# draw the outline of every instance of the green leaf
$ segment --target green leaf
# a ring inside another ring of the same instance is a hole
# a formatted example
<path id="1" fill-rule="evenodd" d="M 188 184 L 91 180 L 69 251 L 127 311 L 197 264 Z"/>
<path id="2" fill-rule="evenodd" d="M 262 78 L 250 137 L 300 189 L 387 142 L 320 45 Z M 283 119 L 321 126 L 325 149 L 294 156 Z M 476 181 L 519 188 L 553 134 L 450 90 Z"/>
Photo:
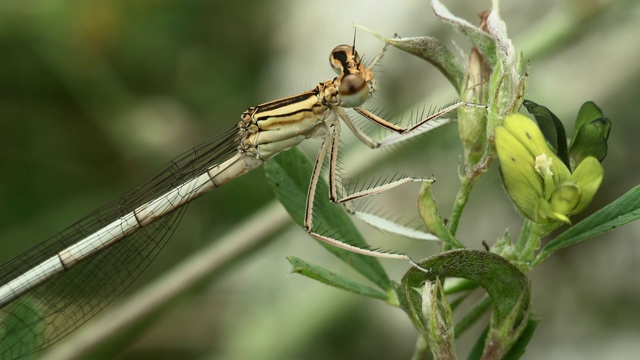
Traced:
<path id="1" fill-rule="evenodd" d="M 440 71 L 454 87 L 458 93 L 460 89 L 464 75 L 464 69 L 454 54 L 437 39 L 432 37 L 411 37 L 413 38 L 387 39 L 381 39 L 401 50 L 418 57 L 430 63 Z"/>
<path id="2" fill-rule="evenodd" d="M 478 322 L 479 318 L 485 314 L 491 305 L 491 300 L 488 296 L 484 296 L 471 307 L 456 323 L 454 330 L 455 337 L 458 338 L 464 334 L 469 328 Z M 464 296 L 461 296 L 458 298 L 464 300 L 469 298 L 468 293 Z M 451 281 L 457 279 L 448 279 L 447 283 Z M 453 309 L 453 302 L 452 307 Z"/>
<path id="3" fill-rule="evenodd" d="M 452 248 L 464 248 L 464 245 L 454 237 L 446 226 L 440 214 L 437 209 L 437 205 L 432 193 L 430 183 L 425 182 L 421 188 L 418 200 L 418 210 L 423 222 L 429 231 L 435 235 L 443 241 L 443 243 Z"/>
<path id="4" fill-rule="evenodd" d="M 516 360 L 521 358 L 525 354 L 526 347 L 532 338 L 538 324 L 538 320 L 532 319 L 530 318 L 527 323 L 525 328 L 522 333 L 505 356 L 501 359 L 506 360 Z M 487 326 L 478 338 L 471 351 L 467 359 L 472 360 L 481 359 L 484 350 L 485 344 L 489 331 L 489 327 Z"/>
<path id="5" fill-rule="evenodd" d="M 562 123 L 548 108 L 537 104 L 529 100 L 524 100 L 523 105 L 527 108 L 528 112 L 534 116 L 543 135 L 552 148 L 567 167 L 570 167 L 568 152 L 566 132 Z"/>
<path id="6" fill-rule="evenodd" d="M 325 284 L 357 294 L 366 296 L 386 301 L 390 298 L 384 292 L 363 284 L 355 282 L 338 274 L 330 271 L 323 267 L 307 263 L 303 260 L 296 257 L 287 257 L 287 260 L 292 264 L 292 272 L 297 273 Z"/>
<path id="7" fill-rule="evenodd" d="M 400 284 L 393 282 L 394 288 L 397 295 L 400 307 L 409 317 L 415 327 L 423 336 L 427 337 L 426 323 L 422 309 L 422 296 L 414 289 L 404 284 Z"/>
<path id="8" fill-rule="evenodd" d="M 465 249 L 459 249 L 441 253 L 426 259 L 417 264 L 421 267 L 430 271 L 428 273 L 415 267 L 410 269 L 402 278 L 402 283 L 412 287 L 418 287 L 426 281 L 433 281 L 437 278 L 457 277 L 467 279 L 475 282 L 485 289 L 492 301 L 493 318 L 498 325 L 508 316 L 522 295 L 524 297 L 520 301 L 523 311 L 527 309 L 529 302 L 529 292 L 528 281 L 525 275 L 521 272 L 507 260 L 491 252 Z"/>
<path id="9" fill-rule="evenodd" d="M 486 340 L 489 330 L 489 326 L 487 325 L 478 338 L 474 344 L 467 358 L 467 360 L 480 360 L 483 354 L 485 344 Z"/>
<path id="10" fill-rule="evenodd" d="M 459 32 L 469 40 L 473 46 L 477 48 L 489 66 L 493 69 L 496 65 L 496 44 L 491 35 L 474 25 L 465 20 L 454 15 L 441 3 L 436 0 L 432 1 L 432 8 L 436 16 L 442 20 L 450 24 L 455 30 Z"/>
<path id="11" fill-rule="evenodd" d="M 302 226 L 304 219 L 304 213 L 307 193 L 313 166 L 307 156 L 297 148 L 293 148 L 269 160 L 265 165 L 265 169 L 267 181 L 279 200 L 285 207 L 295 222 Z M 321 228 L 330 232 L 332 238 L 362 248 L 368 249 L 368 245 L 351 220 L 342 206 L 331 203 L 328 197 L 328 187 L 325 180 L 321 179 L 318 183 L 314 205 L 314 230 Z M 387 291 L 391 289 L 391 283 L 387 274 L 379 261 L 375 258 L 358 254 L 332 246 L 323 242 L 319 242 L 322 246 L 384 290 Z"/>
<path id="12" fill-rule="evenodd" d="M 616 200 L 570 228 L 566 231 L 546 244 L 538 256 L 535 262 L 536 264 L 548 256 L 553 252 L 568 246 L 574 244 L 616 228 L 636 220 L 640 217 L 640 184 L 629 191 Z"/>
<path id="13" fill-rule="evenodd" d="M 529 319 L 526 326 L 523 332 L 515 343 L 503 359 L 506 360 L 516 360 L 521 358 L 524 354 L 526 350 L 526 347 L 532 338 L 534 334 L 538 324 L 539 320 L 530 318 Z"/>
<path id="14" fill-rule="evenodd" d="M 462 65 L 454 54 L 436 38 L 430 37 L 392 38 L 387 38 L 365 27 L 359 26 L 355 26 L 370 33 L 377 38 L 401 50 L 418 57 L 430 63 L 438 69 L 449 81 L 455 88 L 458 93 L 460 89 L 464 75 L 464 69 Z"/>

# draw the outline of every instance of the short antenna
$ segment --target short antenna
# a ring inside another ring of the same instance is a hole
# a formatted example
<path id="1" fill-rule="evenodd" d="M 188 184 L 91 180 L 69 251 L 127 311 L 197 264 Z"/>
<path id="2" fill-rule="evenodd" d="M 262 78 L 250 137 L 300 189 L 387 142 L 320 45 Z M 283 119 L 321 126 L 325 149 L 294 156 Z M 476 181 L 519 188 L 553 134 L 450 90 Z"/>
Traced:
<path id="1" fill-rule="evenodd" d="M 353 47 L 352 45 L 352 56 L 355 56 L 355 48 L 356 40 L 357 28 L 354 28 Z"/>

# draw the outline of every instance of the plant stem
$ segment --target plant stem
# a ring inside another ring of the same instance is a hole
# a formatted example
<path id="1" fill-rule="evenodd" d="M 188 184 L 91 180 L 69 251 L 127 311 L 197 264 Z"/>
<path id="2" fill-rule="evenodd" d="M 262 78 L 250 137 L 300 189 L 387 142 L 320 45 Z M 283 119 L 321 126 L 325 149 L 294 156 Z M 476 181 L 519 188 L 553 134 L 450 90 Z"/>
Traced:
<path id="1" fill-rule="evenodd" d="M 486 294 L 480 301 L 475 304 L 473 308 L 460 319 L 456 324 L 454 328 L 454 332 L 456 339 L 462 334 L 472 325 L 484 314 L 491 304 L 491 300 Z"/>
<path id="2" fill-rule="evenodd" d="M 523 223 L 522 229 L 516 244 L 516 249 L 518 254 L 521 254 L 523 249 L 525 249 L 526 245 L 528 242 L 528 240 L 531 235 L 531 221 L 527 219 L 525 219 Z"/>
<path id="3" fill-rule="evenodd" d="M 429 359 L 429 355 L 430 355 L 428 343 L 426 339 L 421 335 L 419 335 L 416 341 L 413 354 L 412 355 L 411 360 L 424 360 Z"/>
<path id="4" fill-rule="evenodd" d="M 455 236 L 460 220 L 463 210 L 467 203 L 470 192 L 473 187 L 473 183 L 468 181 L 466 177 L 462 182 L 460 188 L 457 193 L 450 219 L 449 224 L 449 232 L 454 236 Z"/>
<path id="5" fill-rule="evenodd" d="M 551 231 L 552 227 L 537 224 L 528 219 L 523 222 L 523 227 L 515 247 L 518 260 L 522 261 L 532 266 L 532 262 L 535 258 L 535 252 L 539 249 L 542 236 L 546 235 Z"/>

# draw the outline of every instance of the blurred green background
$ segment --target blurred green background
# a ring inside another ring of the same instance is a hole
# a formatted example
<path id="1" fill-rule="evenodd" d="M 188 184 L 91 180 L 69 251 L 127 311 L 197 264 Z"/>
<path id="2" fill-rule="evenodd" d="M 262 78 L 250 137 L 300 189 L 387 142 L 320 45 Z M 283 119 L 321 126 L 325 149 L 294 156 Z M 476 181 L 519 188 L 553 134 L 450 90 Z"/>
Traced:
<path id="1" fill-rule="evenodd" d="M 435 36 L 468 50 L 468 44 L 432 16 L 428 1 L 183 1 L 86 1 L 58 2 L 0 2 L 0 261 L 4 262 L 132 188 L 175 155 L 234 125 L 247 107 L 312 88 L 316 83 L 334 77 L 326 59 L 334 46 L 353 41 L 352 23 L 364 25 L 388 36 Z M 114 348 L 120 359 L 210 358 L 215 359 L 409 359 L 416 335 L 404 314 L 381 303 L 345 293 L 288 273 L 285 256 L 293 255 L 348 273 L 344 266 L 321 249 L 302 230 L 292 226 L 261 251 L 232 268 L 226 276 L 181 299 L 123 348 Z M 613 122 L 604 183 L 588 213 L 605 205 L 639 182 L 640 152 L 638 112 L 640 72 L 640 3 L 633 1 L 503 1 L 501 11 L 515 45 L 531 62 L 528 98 L 547 106 L 569 125 L 583 101 L 594 100 Z M 556 254 L 532 274 L 533 306 L 541 321 L 526 358 L 628 358 L 640 352 L 640 284 L 636 279 L 640 269 L 640 225 L 633 224 Z M 232 228 L 243 226 L 242 220 L 273 199 L 260 169 L 191 204 L 170 244 L 131 289 L 130 294 Z M 457 156 L 462 153 L 454 125 L 391 151 L 366 151 L 362 145 L 344 146 L 348 174 L 392 174 L 398 171 L 420 176 L 437 175 L 434 191 L 445 215 L 456 192 Z M 393 110 L 420 105 L 443 105 L 457 96 L 439 73 L 424 62 L 391 48 L 380 68 L 380 103 Z M 493 242 L 508 226 L 515 234 L 521 225 L 499 184 L 496 168 L 477 187 L 460 225 L 459 238 L 471 248 L 482 248 L 481 241 Z M 374 200 L 392 214 L 404 211 L 415 218 L 416 186 Z M 409 247 L 416 258 L 431 255 L 437 248 L 399 239 L 389 240 L 378 232 L 366 231 L 366 237 L 389 248 Z M 451 11 L 475 23 L 479 12 L 490 6 L 489 1 L 446 1 Z M 383 45 L 365 32 L 358 32 L 359 53 L 373 57 Z M 397 279 L 407 267 L 402 262 L 382 262 Z M 467 352 L 476 335 L 467 334 L 460 339 L 460 355 Z M 374 169 L 355 169 L 368 161 L 376 161 Z"/>

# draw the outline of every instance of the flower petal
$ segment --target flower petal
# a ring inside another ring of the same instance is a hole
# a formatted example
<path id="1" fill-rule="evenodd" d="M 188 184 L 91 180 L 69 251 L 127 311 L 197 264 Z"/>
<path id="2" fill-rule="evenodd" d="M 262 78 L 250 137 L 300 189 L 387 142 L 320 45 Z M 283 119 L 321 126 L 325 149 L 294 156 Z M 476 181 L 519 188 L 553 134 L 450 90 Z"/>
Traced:
<path id="1" fill-rule="evenodd" d="M 542 178 L 535 172 L 534 165 L 534 158 L 524 146 L 508 131 L 503 127 L 496 127 L 495 137 L 496 148 L 500 162 L 500 169 L 505 189 L 516 206 L 523 215 L 532 220 L 536 221 L 538 204 L 544 195 L 543 184 Z"/>
<path id="2" fill-rule="evenodd" d="M 580 202 L 576 207 L 571 214 L 576 214 L 581 212 L 589 205 L 596 193 L 602 181 L 604 173 L 604 169 L 598 160 L 593 157 L 587 157 L 579 164 L 571 176 L 570 181 L 578 185 L 582 192 L 582 198 Z"/>
<path id="3" fill-rule="evenodd" d="M 553 174 L 553 179 L 555 184 L 560 184 L 570 177 L 570 171 L 559 158 L 556 154 L 551 151 L 546 142 L 539 128 L 535 122 L 529 118 L 519 113 L 515 113 L 507 116 L 504 121 L 504 126 L 530 153 L 534 158 L 543 154 L 545 154 L 548 159 L 552 159 L 550 169 Z"/>
<path id="4" fill-rule="evenodd" d="M 567 216 L 573 213 L 574 209 L 578 206 L 582 198 L 582 192 L 579 186 L 572 183 L 566 182 L 555 189 L 551 196 L 549 202 L 552 215 L 548 217 L 557 219 L 569 224 L 571 224 Z"/>

